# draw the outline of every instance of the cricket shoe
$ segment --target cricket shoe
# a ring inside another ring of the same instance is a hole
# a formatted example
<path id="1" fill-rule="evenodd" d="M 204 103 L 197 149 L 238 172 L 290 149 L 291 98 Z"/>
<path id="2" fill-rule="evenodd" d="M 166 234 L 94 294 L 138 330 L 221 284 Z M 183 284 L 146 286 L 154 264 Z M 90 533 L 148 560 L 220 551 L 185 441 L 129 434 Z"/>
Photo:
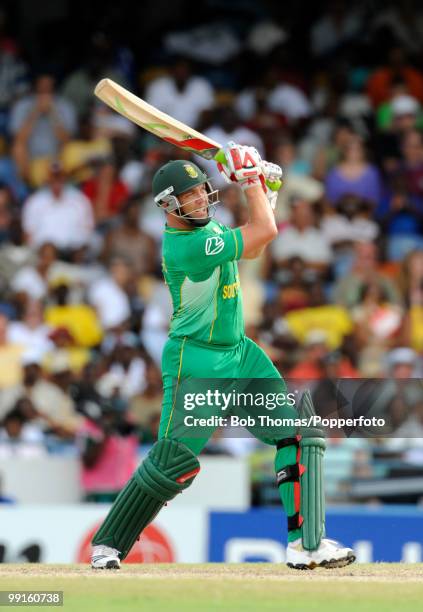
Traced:
<path id="1" fill-rule="evenodd" d="M 95 545 L 93 549 L 91 560 L 91 567 L 94 569 L 120 569 L 120 564 L 119 551 L 113 548 L 103 545 Z"/>
<path id="2" fill-rule="evenodd" d="M 302 545 L 302 541 L 301 538 L 289 543 L 287 549 L 286 560 L 288 567 L 301 570 L 311 570 L 317 567 L 323 567 L 328 569 L 344 567 L 354 562 L 356 558 L 353 550 L 333 540 L 326 538 L 322 539 L 318 549 L 311 551 L 305 550 Z"/>

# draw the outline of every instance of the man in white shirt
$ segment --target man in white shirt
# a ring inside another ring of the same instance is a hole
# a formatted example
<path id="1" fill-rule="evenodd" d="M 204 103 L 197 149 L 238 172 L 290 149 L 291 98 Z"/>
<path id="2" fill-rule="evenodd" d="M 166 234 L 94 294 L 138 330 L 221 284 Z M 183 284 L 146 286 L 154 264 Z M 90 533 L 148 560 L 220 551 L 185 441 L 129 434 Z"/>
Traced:
<path id="1" fill-rule="evenodd" d="M 48 184 L 44 187 L 38 190 L 25 201 L 22 212 L 22 222 L 27 241 L 32 246 L 36 247 L 47 242 L 53 243 L 60 251 L 71 251 L 88 244 L 94 230 L 94 218 L 90 202 L 81 191 L 65 182 L 65 175 L 61 166 L 56 162 L 51 165 Z"/>
<path id="2" fill-rule="evenodd" d="M 151 82 L 146 91 L 145 98 L 147 102 L 192 127 L 196 127 L 202 111 L 211 108 L 214 102 L 214 92 L 212 86 L 204 77 L 193 76 L 190 61 L 179 58 L 174 61 L 169 76 L 160 77 Z"/>
<path id="3" fill-rule="evenodd" d="M 290 224 L 280 232 L 271 245 L 271 253 L 274 260 L 281 266 L 285 265 L 290 258 L 295 257 L 299 257 L 305 262 L 308 267 L 324 272 L 332 261 L 332 252 L 329 244 L 320 229 L 314 226 L 314 217 L 312 208 L 310 202 L 303 198 L 296 195 L 292 195 L 291 204 Z"/>

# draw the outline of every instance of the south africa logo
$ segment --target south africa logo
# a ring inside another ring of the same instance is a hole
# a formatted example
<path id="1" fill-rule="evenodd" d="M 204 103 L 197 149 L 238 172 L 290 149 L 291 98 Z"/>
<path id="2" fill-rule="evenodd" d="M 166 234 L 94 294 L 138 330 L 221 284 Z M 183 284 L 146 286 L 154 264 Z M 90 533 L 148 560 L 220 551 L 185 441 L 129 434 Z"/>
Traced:
<path id="1" fill-rule="evenodd" d="M 192 178 L 196 178 L 198 177 L 198 173 L 197 171 L 192 165 L 188 164 L 184 164 L 184 168 L 188 175 Z"/>
<path id="2" fill-rule="evenodd" d="M 224 241 L 221 237 L 217 236 L 214 236 L 207 238 L 205 245 L 205 251 L 206 255 L 215 255 L 219 253 L 223 250 L 224 246 Z"/>

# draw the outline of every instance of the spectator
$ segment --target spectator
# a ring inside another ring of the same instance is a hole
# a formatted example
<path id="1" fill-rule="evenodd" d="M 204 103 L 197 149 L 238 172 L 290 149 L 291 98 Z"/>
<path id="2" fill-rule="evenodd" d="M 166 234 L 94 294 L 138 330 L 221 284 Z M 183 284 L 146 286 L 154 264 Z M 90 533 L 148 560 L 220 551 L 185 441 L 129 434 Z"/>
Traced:
<path id="1" fill-rule="evenodd" d="M 20 345 L 24 347 L 25 351 L 33 351 L 41 355 L 52 349 L 52 344 L 49 338 L 50 328 L 43 322 L 43 307 L 40 301 L 34 300 L 28 300 L 23 307 L 23 315 L 21 320 L 9 322 L 7 336 L 9 343 Z"/>
<path id="2" fill-rule="evenodd" d="M 65 99 L 69 101 L 76 110 L 78 117 L 82 117 L 90 111 L 93 104 L 93 92 L 97 83 L 101 78 L 108 77 L 126 87 L 129 85 L 121 70 L 113 66 L 113 47 L 110 39 L 103 32 L 95 32 L 91 38 L 88 52 L 83 62 L 73 71 L 66 77 L 61 88 L 61 93 Z"/>
<path id="3" fill-rule="evenodd" d="M 355 195 L 372 202 L 376 205 L 380 201 L 382 187 L 380 177 L 377 168 L 367 162 L 363 140 L 358 135 L 354 135 L 346 145 L 341 155 L 340 163 L 335 166 L 328 174 L 325 181 L 326 189 L 326 194 L 329 201 L 334 204 L 344 195 Z"/>
<path id="4" fill-rule="evenodd" d="M 15 212 L 15 204 L 9 187 L 5 184 L 0 184 L 0 245 L 10 241 L 12 231 L 12 224 Z"/>
<path id="5" fill-rule="evenodd" d="M 405 133 L 402 138 L 401 146 L 403 157 L 403 162 L 400 166 L 399 171 L 404 177 L 405 181 L 405 186 L 408 193 L 421 199 L 423 198 L 423 137 L 420 131 L 413 129 Z"/>
<path id="6" fill-rule="evenodd" d="M 103 249 L 102 258 L 108 266 L 110 261 L 117 257 L 122 257 L 128 261 L 133 269 L 138 279 L 144 275 L 153 275 L 157 269 L 158 261 L 158 254 L 154 239 L 138 227 L 139 209 L 138 199 L 132 199 L 127 204 L 122 215 L 122 221 L 119 226 L 111 230 L 106 234 Z"/>
<path id="7" fill-rule="evenodd" d="M 68 331 L 70 337 L 77 347 L 92 348 L 100 344 L 103 334 L 102 329 L 95 310 L 89 305 L 82 303 L 75 303 L 70 300 L 70 288 L 67 282 L 59 279 L 54 285 L 51 285 L 51 300 L 44 313 L 45 320 L 51 329 L 64 329 Z"/>
<path id="8" fill-rule="evenodd" d="M 30 423 L 20 409 L 21 402 L 17 402 L 16 406 L 5 416 L 1 424 L 0 431 L 0 458 L 19 456 L 17 457 L 32 458 L 46 455 L 46 449 L 44 445 L 44 437 L 42 431 L 36 426 Z"/>
<path id="9" fill-rule="evenodd" d="M 243 120 L 253 124 L 257 127 L 264 122 L 258 120 L 258 112 L 267 111 L 268 120 L 273 120 L 274 127 L 279 128 L 283 127 L 284 123 L 293 124 L 302 119 L 308 118 L 312 113 L 311 105 L 304 92 L 298 86 L 285 82 L 281 82 L 279 76 L 277 67 L 272 66 L 263 76 L 259 85 L 255 88 L 249 88 L 241 92 L 238 96 L 236 102 L 236 109 Z M 274 120 L 279 117 L 279 122 Z"/>
<path id="10" fill-rule="evenodd" d="M 73 107 L 69 102 L 58 96 L 55 90 L 55 78 L 49 73 L 39 73 L 34 82 L 34 93 L 27 96 L 17 102 L 12 109 L 10 119 L 10 131 L 13 136 L 13 143 L 12 150 L 20 175 L 34 186 L 38 187 L 44 182 L 48 174 L 48 163 L 58 156 L 62 147 L 76 130 L 76 121 Z"/>
<path id="11" fill-rule="evenodd" d="M 21 360 L 22 370 L 22 380 L 14 385 L 2 390 L 0 396 L 0 419 L 15 406 L 16 402 L 22 399 L 28 400 L 33 408 L 32 412 L 28 412 L 33 424 L 43 431 L 51 431 L 60 436 L 67 438 L 76 428 L 80 420 L 74 409 L 73 401 L 63 394 L 56 384 L 45 379 L 41 366 L 41 359 L 39 354 L 30 351 L 23 353 Z"/>
<path id="12" fill-rule="evenodd" d="M 348 275 L 338 280 L 334 288 L 334 301 L 350 309 L 359 303 L 363 285 L 372 281 L 378 281 L 379 286 L 382 287 L 390 302 L 401 306 L 402 300 L 398 290 L 392 281 L 378 271 L 378 250 L 376 245 L 371 242 L 356 242 L 354 249 L 355 253 L 351 270 Z"/>
<path id="13" fill-rule="evenodd" d="M 116 497 L 121 489 L 136 469 L 137 463 L 138 438 L 134 426 L 124 414 L 111 408 L 104 408 L 99 418 L 95 420 L 86 418 L 79 429 L 77 440 L 81 455 L 81 485 L 84 492 L 84 502 L 112 502 Z"/>
<path id="14" fill-rule="evenodd" d="M 10 285 L 14 293 L 26 299 L 40 300 L 46 297 L 48 290 L 48 274 L 57 258 L 57 249 L 53 244 L 48 242 L 43 244 L 38 248 L 35 266 L 26 266 L 20 269 L 11 280 Z"/>
<path id="15" fill-rule="evenodd" d="M 355 327 L 354 333 L 356 345 L 359 352 L 359 368 L 365 376 L 377 375 L 382 369 L 382 359 L 386 352 L 398 341 L 403 315 L 403 309 L 397 304 L 390 302 L 388 293 L 377 279 L 362 286 L 358 304 L 352 309 L 351 314 Z"/>
<path id="16" fill-rule="evenodd" d="M 93 216 L 90 202 L 77 188 L 66 183 L 66 177 L 60 164 L 56 162 L 51 165 L 48 184 L 44 187 L 38 190 L 26 200 L 22 212 L 23 226 L 29 245 L 38 247 L 45 242 L 52 242 L 63 254 L 67 254 L 89 243 L 93 230 Z"/>
<path id="17" fill-rule="evenodd" d="M 423 76 L 421 72 L 409 64 L 404 48 L 398 45 L 394 45 L 389 51 L 387 59 L 387 64 L 373 72 L 368 80 L 367 87 L 368 94 L 376 108 L 380 104 L 389 99 L 391 87 L 391 82 L 400 76 L 406 84 L 410 95 L 416 98 L 423 103 Z"/>
<path id="18" fill-rule="evenodd" d="M 299 257 L 304 260 L 309 268 L 324 274 L 328 271 L 332 258 L 331 249 L 320 229 L 315 226 L 315 219 L 313 210 L 310 202 L 304 198 L 295 195 L 291 198 L 290 207 L 291 205 L 290 223 L 287 227 L 282 229 L 271 245 L 271 254 L 278 267 L 285 267 L 289 259 L 293 257 Z"/>
<path id="19" fill-rule="evenodd" d="M 304 340 L 303 347 L 304 355 L 292 369 L 288 373 L 288 378 L 292 378 L 299 379 L 303 381 L 323 378 L 328 375 L 327 366 L 331 359 L 335 359 L 336 363 L 336 376 L 342 378 L 358 377 L 358 372 L 352 365 L 348 359 L 339 353 L 331 352 L 328 342 L 329 338 L 326 332 L 318 329 L 309 330 Z"/>
<path id="20" fill-rule="evenodd" d="M 23 345 L 11 343 L 8 339 L 8 333 L 9 323 L 8 319 L 4 314 L 0 312 L 0 390 L 17 384 L 21 378 L 21 359 L 24 349 Z"/>
<path id="21" fill-rule="evenodd" d="M 108 357 L 109 367 L 107 371 L 101 376 L 98 382 L 98 388 L 102 394 L 110 397 L 116 389 L 125 400 L 129 400 L 136 395 L 142 393 L 146 386 L 146 362 L 142 357 L 138 348 L 139 342 L 137 336 L 129 331 L 124 333 L 116 335 L 114 340 L 109 336 L 106 340 L 106 345 L 114 342 L 114 345 Z"/>
<path id="22" fill-rule="evenodd" d="M 189 60 L 181 57 L 175 57 L 172 64 L 168 75 L 159 77 L 151 82 L 146 89 L 145 98 L 149 103 L 177 119 L 193 127 L 197 127 L 202 111 L 212 108 L 214 101 L 214 90 L 207 80 L 200 76 L 193 76 L 193 66 Z"/>
<path id="23" fill-rule="evenodd" d="M 124 182 L 120 179 L 116 165 L 112 162 L 108 161 L 97 165 L 97 170 L 94 176 L 83 183 L 81 190 L 91 202 L 96 223 L 101 228 L 107 228 L 114 222 L 114 218 L 123 208 L 129 196 L 129 191 Z"/>
<path id="24" fill-rule="evenodd" d="M 145 376 L 145 386 L 142 392 L 135 395 L 131 398 L 129 406 L 129 414 L 133 422 L 138 425 L 141 431 L 141 440 L 143 443 L 148 442 L 153 442 L 151 428 L 151 422 L 156 416 L 160 416 L 162 405 L 163 396 L 161 375 L 160 370 L 152 361 L 146 363 Z"/>
<path id="25" fill-rule="evenodd" d="M 88 301 L 96 310 L 102 326 L 105 331 L 120 327 L 129 321 L 131 314 L 131 306 L 128 291 L 129 286 L 132 281 L 132 270 L 125 259 L 120 258 L 116 258 L 110 262 L 109 268 L 109 274 L 98 280 L 91 285 L 88 290 Z"/>

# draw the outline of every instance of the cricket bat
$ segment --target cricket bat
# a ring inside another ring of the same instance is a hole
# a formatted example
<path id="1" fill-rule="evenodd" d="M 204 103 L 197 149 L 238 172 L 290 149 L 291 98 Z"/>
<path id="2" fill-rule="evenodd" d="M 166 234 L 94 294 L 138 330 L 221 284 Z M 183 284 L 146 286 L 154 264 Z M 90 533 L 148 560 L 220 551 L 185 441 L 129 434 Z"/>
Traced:
<path id="1" fill-rule="evenodd" d="M 163 140 L 180 148 L 210 160 L 214 159 L 216 155 L 221 148 L 220 144 L 200 133 L 149 104 L 112 80 L 105 78 L 100 81 L 95 88 L 94 94 L 105 103 L 119 113 L 139 126 Z"/>
<path id="2" fill-rule="evenodd" d="M 114 110 L 144 129 L 150 132 L 159 138 L 184 150 L 198 155 L 209 160 L 216 160 L 226 165 L 226 161 L 221 144 L 209 138 L 183 123 L 175 119 L 146 102 L 109 78 L 103 78 L 96 86 L 94 92 L 97 97 Z M 267 186 L 273 191 L 277 191 L 281 185 L 281 180 L 272 182 L 266 181 Z"/>

